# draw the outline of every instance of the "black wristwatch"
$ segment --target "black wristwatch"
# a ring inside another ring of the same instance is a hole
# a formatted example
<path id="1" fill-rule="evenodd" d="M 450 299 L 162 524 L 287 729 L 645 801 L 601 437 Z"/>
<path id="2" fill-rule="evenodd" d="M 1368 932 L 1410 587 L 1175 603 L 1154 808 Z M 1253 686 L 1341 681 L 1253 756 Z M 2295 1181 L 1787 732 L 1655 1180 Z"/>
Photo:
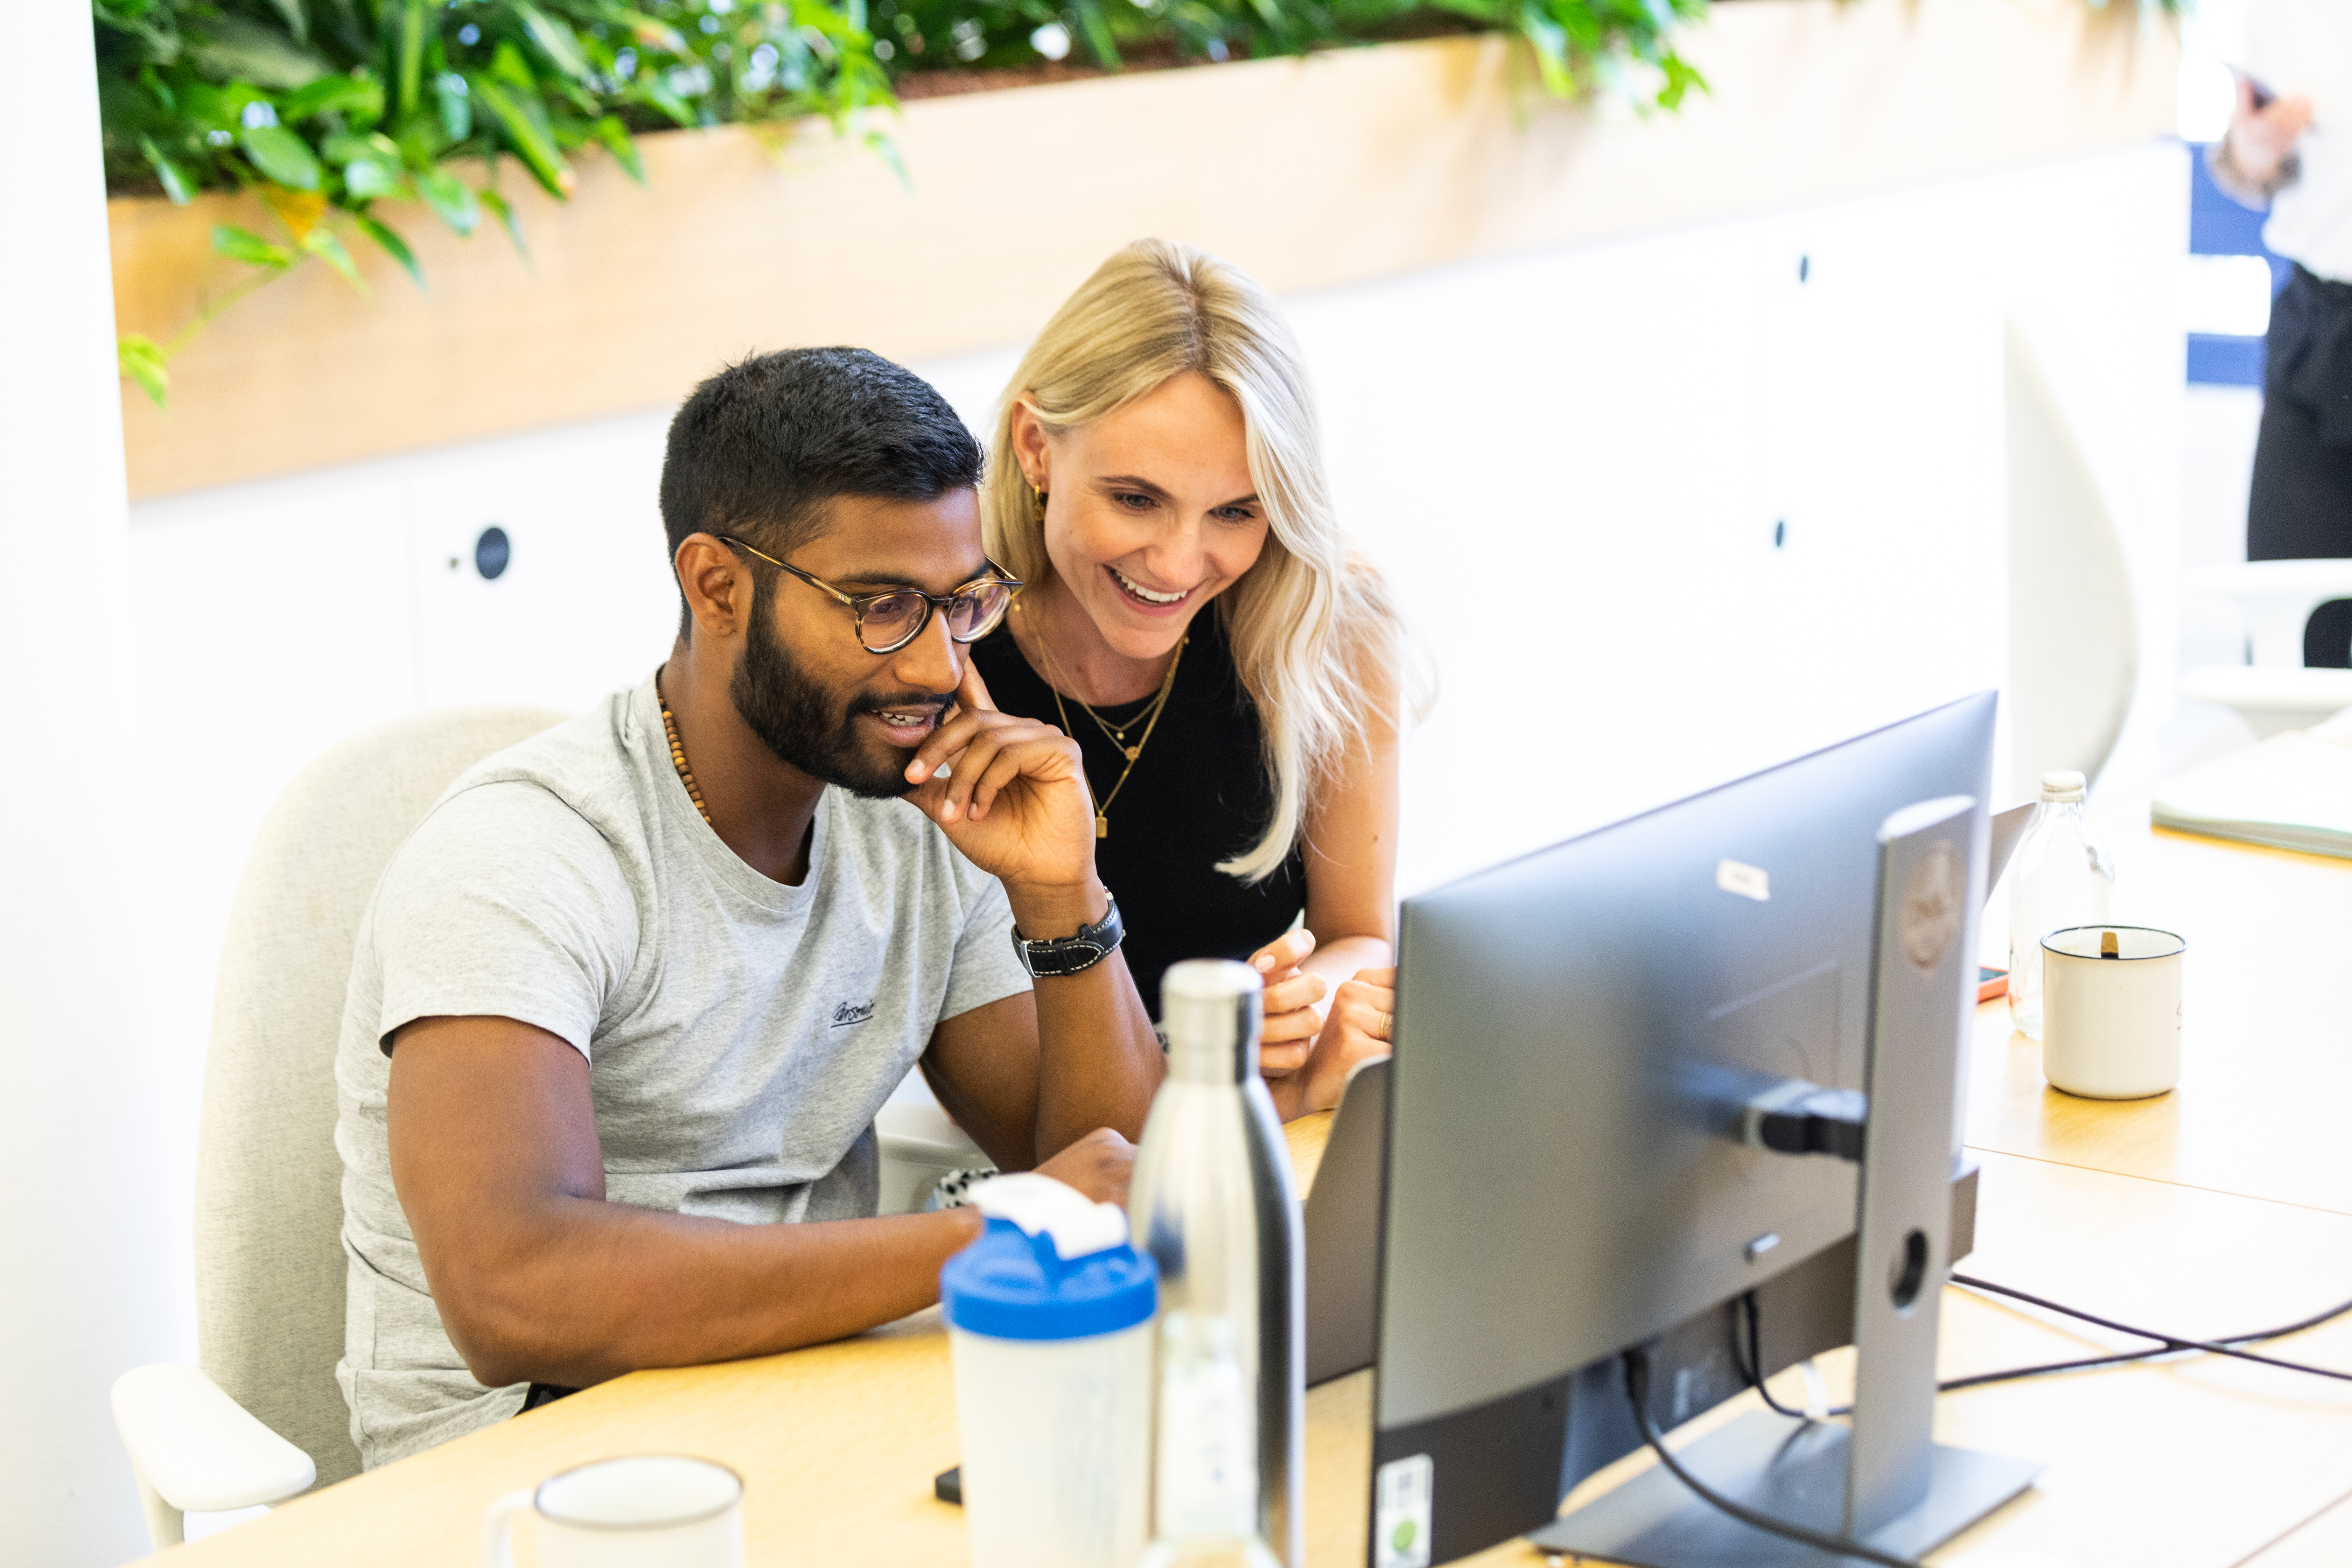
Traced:
<path id="1" fill-rule="evenodd" d="M 1106 889 L 1107 912 L 1099 921 L 1081 928 L 1075 935 L 1058 940 L 1033 942 L 1023 939 L 1016 929 L 1011 935 L 1014 950 L 1032 978 L 1074 975 L 1098 963 L 1120 945 L 1125 932 L 1116 901 Z"/>

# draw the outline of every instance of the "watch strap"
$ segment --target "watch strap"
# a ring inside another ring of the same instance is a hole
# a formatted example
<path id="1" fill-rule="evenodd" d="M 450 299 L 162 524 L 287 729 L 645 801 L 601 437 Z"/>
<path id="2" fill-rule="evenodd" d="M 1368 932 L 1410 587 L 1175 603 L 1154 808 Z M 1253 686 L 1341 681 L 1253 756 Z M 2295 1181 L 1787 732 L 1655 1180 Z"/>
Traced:
<path id="1" fill-rule="evenodd" d="M 1012 934 L 1013 948 L 1028 973 L 1034 978 L 1064 976 L 1080 973 L 1101 962 L 1120 945 L 1125 932 L 1116 899 L 1106 892 L 1107 911 L 1100 921 L 1083 927 L 1072 936 L 1046 941 L 1027 941 L 1015 929 Z"/>

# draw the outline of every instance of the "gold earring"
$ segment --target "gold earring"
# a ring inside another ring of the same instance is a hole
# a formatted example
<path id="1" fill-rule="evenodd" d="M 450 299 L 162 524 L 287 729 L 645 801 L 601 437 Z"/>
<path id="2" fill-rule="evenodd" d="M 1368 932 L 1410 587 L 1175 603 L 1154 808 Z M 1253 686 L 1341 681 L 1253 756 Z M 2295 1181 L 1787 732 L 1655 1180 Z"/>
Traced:
<path id="1" fill-rule="evenodd" d="M 1042 524 L 1045 517 L 1048 494 L 1046 490 L 1033 484 L 1032 489 L 1035 503 L 1037 521 Z"/>

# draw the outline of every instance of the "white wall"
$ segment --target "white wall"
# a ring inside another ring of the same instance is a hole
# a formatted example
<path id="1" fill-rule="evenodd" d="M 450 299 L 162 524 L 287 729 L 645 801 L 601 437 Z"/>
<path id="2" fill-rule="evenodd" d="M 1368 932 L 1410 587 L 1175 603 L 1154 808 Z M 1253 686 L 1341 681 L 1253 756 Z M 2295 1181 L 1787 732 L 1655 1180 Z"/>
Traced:
<path id="1" fill-rule="evenodd" d="M 131 868 L 137 795 L 127 753 L 132 629 L 143 602 L 125 561 L 126 511 L 89 13 L 82 0 L 31 0 L 8 13 L 15 57 L 27 63 L 0 102 L 0 142 L 39 151 L 13 162 L 11 211 L 35 226 L 0 245 L 0 293 L 12 301 L 0 391 L 0 1558 L 68 1568 L 118 1562 L 145 1549 L 130 1472 L 113 1436 L 106 1395 L 117 1373 L 191 1347 L 187 1174 L 168 1146 L 193 1111 L 163 1044 L 142 1016 L 145 969 L 157 932 L 142 920 L 151 889 Z"/>
<path id="2" fill-rule="evenodd" d="M 1334 480 L 1347 520 L 1391 573 L 1443 682 L 1439 705 L 1408 746 L 1401 890 L 1410 891 L 2006 678 L 2002 323 L 2019 310 L 2045 321 L 2134 559 L 2166 571 L 2176 521 L 2180 338 L 2168 304 L 2187 219 L 2180 150 L 2153 145 L 1796 211 L 1454 268 L 1286 301 L 1319 385 Z M 245 850 L 269 800 L 305 760 L 357 726 L 415 704 L 509 697 L 577 706 L 641 676 L 667 649 L 674 614 L 654 495 L 667 409 L 582 427 L 139 505 L 133 515 L 144 894 L 155 914 L 159 1035 L 143 1066 L 176 1098 L 164 1144 L 184 1183 L 216 946 Z M 1016 359 L 1011 347 L 922 368 L 977 426 Z M 471 541 L 490 521 L 513 536 L 514 565 L 494 584 L 474 574 Z"/>

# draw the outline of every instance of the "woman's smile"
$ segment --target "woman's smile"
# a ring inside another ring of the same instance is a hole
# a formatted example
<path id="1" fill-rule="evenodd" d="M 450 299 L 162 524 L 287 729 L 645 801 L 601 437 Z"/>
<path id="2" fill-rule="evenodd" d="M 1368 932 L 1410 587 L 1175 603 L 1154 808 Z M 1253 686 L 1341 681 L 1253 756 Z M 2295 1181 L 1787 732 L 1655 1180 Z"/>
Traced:
<path id="1" fill-rule="evenodd" d="M 1171 591 L 1157 590 L 1143 584 L 1115 567 L 1106 564 L 1104 569 L 1114 581 L 1121 595 L 1131 607 L 1142 613 L 1157 616 L 1169 615 L 1182 609 L 1194 592 L 1192 588 Z"/>

